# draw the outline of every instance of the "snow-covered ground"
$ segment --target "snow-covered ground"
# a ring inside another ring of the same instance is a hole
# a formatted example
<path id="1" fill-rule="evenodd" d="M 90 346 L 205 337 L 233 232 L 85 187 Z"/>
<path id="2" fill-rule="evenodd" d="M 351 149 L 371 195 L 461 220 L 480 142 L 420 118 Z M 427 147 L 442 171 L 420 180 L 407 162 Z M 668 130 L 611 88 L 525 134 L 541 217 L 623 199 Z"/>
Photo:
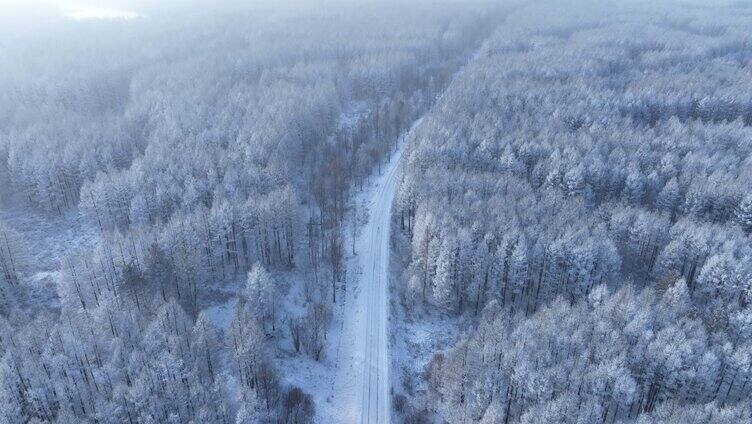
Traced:
<path id="1" fill-rule="evenodd" d="M 29 206 L 19 193 L 2 192 L 0 196 L 0 220 L 21 236 L 21 254 L 24 255 L 21 279 L 27 293 L 26 302 L 32 307 L 39 306 L 56 307 L 58 303 L 56 287 L 63 258 L 93 247 L 99 235 L 98 228 L 75 209 L 65 210 L 62 214 L 40 210 Z"/>
<path id="2" fill-rule="evenodd" d="M 22 235 L 25 252 L 28 256 L 28 262 L 34 272 L 50 272 L 58 270 L 60 266 L 60 261 L 64 256 L 78 252 L 93 245 L 99 233 L 98 228 L 75 209 L 66 210 L 61 213 L 44 211 L 27 205 L 26 201 L 18 193 L 0 196 L 0 219 Z"/>

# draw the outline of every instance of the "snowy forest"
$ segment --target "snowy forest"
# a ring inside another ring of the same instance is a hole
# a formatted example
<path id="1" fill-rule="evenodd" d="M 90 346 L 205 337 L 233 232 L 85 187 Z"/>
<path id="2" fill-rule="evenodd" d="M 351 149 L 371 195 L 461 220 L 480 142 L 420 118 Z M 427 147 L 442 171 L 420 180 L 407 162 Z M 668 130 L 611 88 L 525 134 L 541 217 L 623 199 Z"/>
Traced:
<path id="1" fill-rule="evenodd" d="M 567 2 L 573 8 L 555 7 L 556 2 L 534 2 L 507 15 L 415 131 L 404 160 L 395 207 L 396 237 L 404 270 L 399 290 L 407 321 L 406 334 L 413 334 L 433 319 L 436 332 L 454 331 L 439 347 L 434 340 L 418 342 L 406 350 L 423 363 L 419 379 L 403 364 L 403 404 L 411 406 L 412 422 L 553 423 L 730 423 L 751 422 L 752 334 L 752 101 L 750 87 L 752 3 L 719 7 L 717 3 L 669 5 L 625 2 Z"/>
<path id="2" fill-rule="evenodd" d="M 752 2 L 713 0 L 412 0 L 197 2 L 132 3 L 134 10 L 92 9 L 19 17 L 0 11 L 0 308 L 0 423 L 488 423 L 752 423 L 752 6 Z M 384 389 L 389 399 L 371 399 L 371 391 Z"/>
<path id="3" fill-rule="evenodd" d="M 492 30 L 494 7 L 416 4 L 407 7 L 394 4 L 277 10 L 236 8 L 198 17 L 189 13 L 112 21 L 62 22 L 47 32 L 11 34 L 0 44 L 5 71 L 0 75 L 0 275 L 2 280 L 0 314 L 0 414 L 4 423 L 47 422 L 205 423 L 308 422 L 316 410 L 310 393 L 292 384 L 283 358 L 300 363 L 321 361 L 338 293 L 345 290 L 345 224 L 352 221 L 351 195 L 393 150 L 396 137 L 429 107 L 464 59 Z"/>

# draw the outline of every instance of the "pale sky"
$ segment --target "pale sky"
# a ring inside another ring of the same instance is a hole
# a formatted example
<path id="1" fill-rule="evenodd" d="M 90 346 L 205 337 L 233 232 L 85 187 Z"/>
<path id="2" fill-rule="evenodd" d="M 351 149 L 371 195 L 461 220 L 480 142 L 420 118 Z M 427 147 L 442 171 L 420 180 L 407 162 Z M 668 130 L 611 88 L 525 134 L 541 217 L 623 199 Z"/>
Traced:
<path id="1" fill-rule="evenodd" d="M 201 14 L 211 11 L 217 12 L 224 9 L 231 11 L 237 8 L 244 9 L 254 6 L 292 8 L 296 10 L 309 7 L 320 8 L 327 4 L 368 2 L 373 0 L 0 0 L 0 33 L 25 33 L 30 34 L 47 32 L 52 24 L 68 20 L 74 21 L 120 20 L 138 18 L 174 17 L 178 12 L 191 12 Z"/>
<path id="2" fill-rule="evenodd" d="M 126 18 L 138 16 L 149 16 L 152 12 L 169 11 L 192 8 L 199 11 L 201 7 L 213 10 L 234 4 L 248 6 L 256 4 L 274 5 L 283 3 L 290 5 L 309 3 L 316 4 L 321 3 L 317 0 L 0 0 L 0 18 L 7 18 L 12 15 L 22 14 L 27 15 L 65 16 L 75 18 Z"/>
<path id="3" fill-rule="evenodd" d="M 5 16 L 19 14 L 61 15 L 77 19 L 98 18 L 125 18 L 138 16 L 146 3 L 142 1 L 130 1 L 132 2 L 113 0 L 100 1 L 82 0 L 0 0 L 0 14 Z"/>

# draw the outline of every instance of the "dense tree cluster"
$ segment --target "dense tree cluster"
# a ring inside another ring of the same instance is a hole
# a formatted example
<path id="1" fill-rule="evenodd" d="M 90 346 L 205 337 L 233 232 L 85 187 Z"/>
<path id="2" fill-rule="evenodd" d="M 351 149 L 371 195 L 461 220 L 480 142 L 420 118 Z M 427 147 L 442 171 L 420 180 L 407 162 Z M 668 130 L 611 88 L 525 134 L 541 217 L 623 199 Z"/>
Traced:
<path id="1" fill-rule="evenodd" d="M 522 7 L 511 15 L 484 44 L 478 55 L 456 78 L 413 135 L 404 166 L 394 217 L 408 262 L 402 289 L 403 301 L 477 321 L 455 345 L 436 355 L 427 368 L 426 396 L 413 405 L 449 422 L 612 422 L 620 420 L 646 422 L 746 422 L 750 420 L 748 379 L 752 376 L 747 325 L 752 316 L 752 244 L 750 238 L 752 167 L 752 108 L 748 72 L 752 57 L 748 42 L 751 19 L 736 6 L 707 8 L 685 5 L 656 6 L 625 2 L 600 2 L 567 9 L 566 2 L 550 1 Z"/>
<path id="2" fill-rule="evenodd" d="M 60 308 L 15 308 L 5 298 L 23 278 L 23 235 L 0 223 L 0 280 L 2 287 L 0 334 L 1 422 L 18 422 L 309 422 L 316 411 L 310 394 L 282 382 L 274 357 L 290 342 L 290 353 L 321 360 L 333 309 L 344 278 L 342 230 L 351 191 L 384 162 L 402 132 L 433 103 L 456 70 L 488 32 L 491 14 L 486 6 L 415 4 L 408 6 L 388 3 L 291 12 L 240 10 L 227 15 L 161 17 L 72 28 L 65 24 L 55 32 L 64 48 L 54 51 L 40 47 L 50 40 L 44 35 L 8 49 L 9 74 L 0 76 L 0 183 L 9 187 L 0 198 L 57 214 L 81 213 L 100 231 L 96 244 L 85 252 L 61 258 L 61 271 L 55 274 Z M 234 290 L 238 280 L 244 281 L 228 329 L 219 332 L 204 314 L 205 294 L 222 289 Z M 283 301 L 294 284 L 306 284 L 304 312 L 283 310 Z M 287 275 L 305 275 L 313 281 L 285 280 Z"/>
<path id="3" fill-rule="evenodd" d="M 27 267 L 28 261 L 27 253 L 24 247 L 24 241 L 20 234 L 0 219 L 0 311 L 7 315 L 10 311 L 19 295 L 22 290 L 20 286 L 20 279 Z"/>

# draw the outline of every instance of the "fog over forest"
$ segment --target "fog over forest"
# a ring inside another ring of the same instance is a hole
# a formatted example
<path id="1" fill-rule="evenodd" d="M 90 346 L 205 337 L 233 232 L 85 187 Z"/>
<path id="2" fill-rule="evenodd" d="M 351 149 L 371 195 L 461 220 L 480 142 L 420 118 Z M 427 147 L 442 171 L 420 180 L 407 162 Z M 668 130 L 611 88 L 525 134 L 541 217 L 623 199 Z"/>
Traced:
<path id="1" fill-rule="evenodd" d="M 326 0 L 244 1 L 173 0 L 0 0 L 0 423 L 640 423 L 752 423 L 752 2 L 744 0 Z"/>

